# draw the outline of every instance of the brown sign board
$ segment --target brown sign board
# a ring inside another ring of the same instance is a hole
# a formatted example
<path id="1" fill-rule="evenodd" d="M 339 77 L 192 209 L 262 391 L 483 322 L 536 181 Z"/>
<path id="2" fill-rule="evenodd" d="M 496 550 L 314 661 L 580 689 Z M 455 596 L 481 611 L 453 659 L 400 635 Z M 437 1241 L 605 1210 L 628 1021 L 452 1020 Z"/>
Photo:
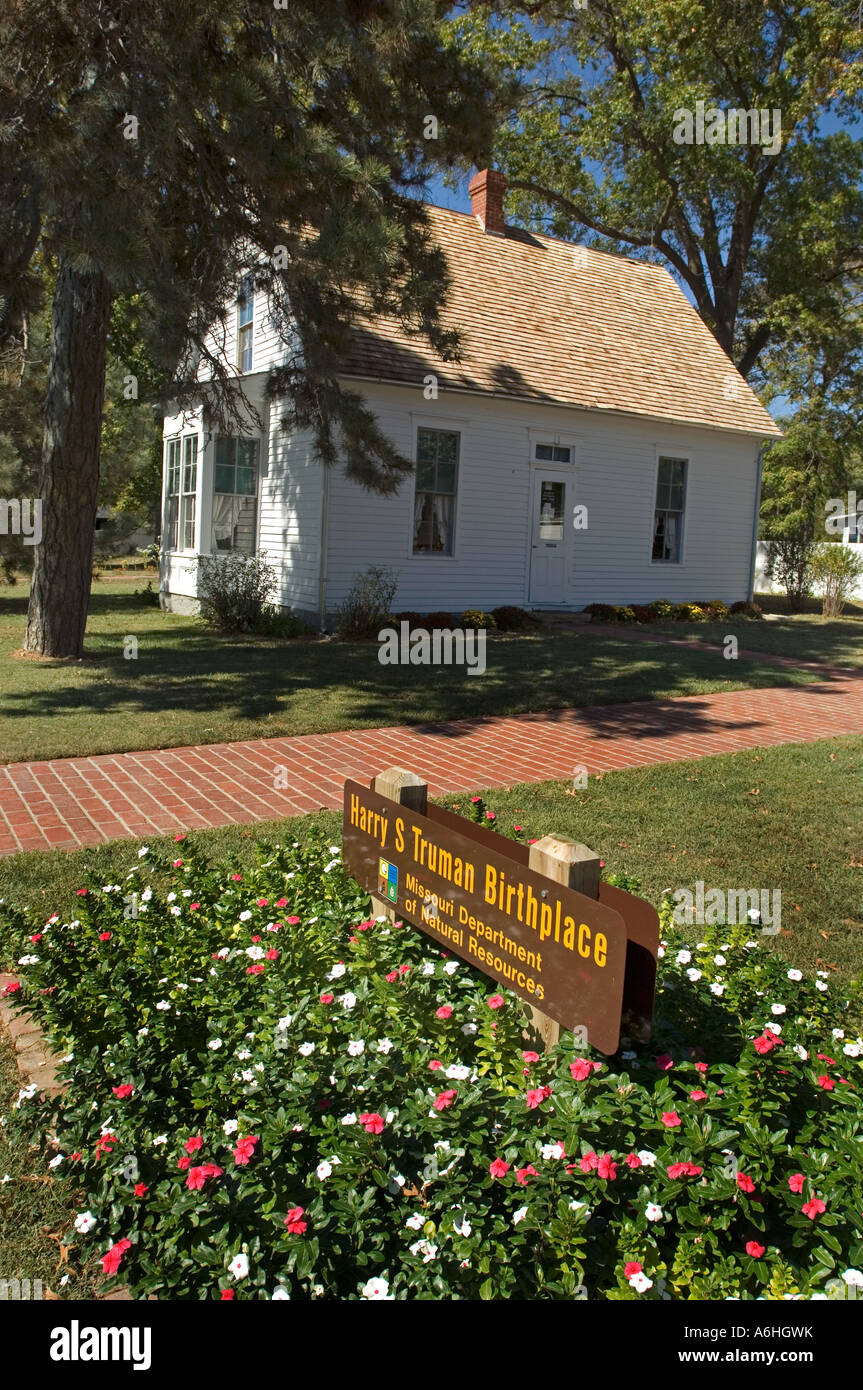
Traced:
<path id="1" fill-rule="evenodd" d="M 584 1029 L 590 1045 L 609 1055 L 619 1047 L 626 978 L 633 973 L 633 947 L 642 947 L 648 978 L 629 980 L 635 1011 L 642 1018 L 651 1013 L 658 921 L 650 904 L 602 884 L 598 902 L 529 868 L 529 847 L 504 839 L 430 803 L 424 816 L 356 782 L 345 782 L 343 857 L 345 868 L 366 890 L 382 899 L 402 918 L 569 1030 Z M 630 904 L 638 904 L 641 943 L 629 937 L 624 912 Z M 651 912 L 657 927 L 651 949 Z"/>

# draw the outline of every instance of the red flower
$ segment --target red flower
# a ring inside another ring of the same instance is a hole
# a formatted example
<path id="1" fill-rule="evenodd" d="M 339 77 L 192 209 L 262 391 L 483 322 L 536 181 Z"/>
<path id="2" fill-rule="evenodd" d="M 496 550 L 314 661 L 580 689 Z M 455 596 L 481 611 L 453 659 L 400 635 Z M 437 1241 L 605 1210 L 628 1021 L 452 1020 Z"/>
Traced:
<path id="1" fill-rule="evenodd" d="M 526 1098 L 527 1108 L 530 1110 L 538 1108 L 550 1093 L 550 1087 L 543 1087 L 538 1089 L 528 1090 L 526 1094 Z"/>
<path id="2" fill-rule="evenodd" d="M 443 1067 L 443 1062 L 439 1060 L 435 1059 L 429 1063 L 429 1069 L 435 1071 Z"/>
<path id="3" fill-rule="evenodd" d="M 662 1054 L 656 1057 L 655 1062 L 659 1069 L 665 1071 L 673 1069 L 674 1063 L 673 1058 L 668 1054 Z"/>
<path id="4" fill-rule="evenodd" d="M 583 1156 L 579 1162 L 579 1166 L 583 1172 L 587 1173 L 597 1168 L 599 1164 L 599 1157 L 594 1151 L 590 1151 Z"/>
<path id="5" fill-rule="evenodd" d="M 191 1168 L 187 1176 L 186 1185 L 189 1190 L 200 1190 L 207 1179 L 220 1176 L 224 1170 L 220 1167 L 212 1163 L 205 1164 Z"/>
<path id="6" fill-rule="evenodd" d="M 256 905 L 260 907 L 264 907 L 268 905 L 268 898 L 260 898 L 256 900 Z"/>
<path id="7" fill-rule="evenodd" d="M 835 1065 L 835 1061 L 831 1058 L 826 1055 L 819 1052 L 816 1054 L 818 1060 L 822 1060 L 826 1061 L 830 1066 Z"/>
<path id="8" fill-rule="evenodd" d="M 404 964 L 399 967 L 399 974 L 402 975 L 408 974 L 411 968 L 409 965 Z"/>
<path id="9" fill-rule="evenodd" d="M 673 1179 L 676 1179 L 683 1176 L 699 1176 L 704 1172 L 702 1168 L 688 1161 L 682 1161 L 670 1165 L 667 1169 L 668 1176 Z"/>
<path id="10" fill-rule="evenodd" d="M 235 1289 L 227 1288 L 221 1291 L 221 1301 L 232 1301 L 235 1297 Z"/>
<path id="11" fill-rule="evenodd" d="M 183 859 L 177 859 L 174 861 L 172 861 L 172 866 L 176 868 L 177 867 L 181 867 L 183 863 Z"/>
<path id="12" fill-rule="evenodd" d="M 597 1166 L 597 1174 L 599 1178 L 612 1181 L 617 1177 L 617 1167 L 610 1155 L 605 1154 L 600 1157 Z"/>
<path id="13" fill-rule="evenodd" d="M 29 939 L 32 943 L 36 943 L 44 938 L 42 933 L 36 933 L 38 934 L 31 935 Z"/>
<path id="14" fill-rule="evenodd" d="M 530 1176 L 537 1176 L 538 1172 L 531 1164 L 517 1170 L 517 1181 L 519 1185 L 527 1186 L 527 1178 Z"/>
<path id="15" fill-rule="evenodd" d="M 76 891 L 76 896 L 82 896 L 87 895 L 89 889 L 85 888 L 81 888 Z"/>
<path id="16" fill-rule="evenodd" d="M 439 1018 L 444 1020 L 449 1019 L 452 1014 L 453 1010 L 452 1006 L 448 1005 L 442 1005 L 436 1011 L 436 1016 Z"/>
<path id="17" fill-rule="evenodd" d="M 275 948 L 271 948 L 270 950 L 266 952 L 266 960 L 278 960 L 280 952 Z"/>
<path id="18" fill-rule="evenodd" d="M 825 1074 L 816 1078 L 817 1084 L 827 1091 L 830 1091 L 835 1088 L 835 1082 Z"/>
<path id="19" fill-rule="evenodd" d="M 264 972 L 265 968 L 263 964 L 258 963 L 247 968 L 246 973 L 253 975 L 257 975 Z"/>
<path id="20" fill-rule="evenodd" d="M 392 983 L 396 981 L 398 977 L 398 971 L 393 971 L 387 974 L 385 978 L 388 983 Z M 439 1016 L 441 1016 L 439 1010 L 438 1012 Z"/>
<path id="21" fill-rule="evenodd" d="M 113 1093 L 120 1099 L 126 1098 L 132 1095 L 134 1091 L 134 1086 L 128 1083 L 125 1083 L 112 1088 Z"/>
<path id="22" fill-rule="evenodd" d="M 523 830 L 523 826 L 519 825 L 514 825 L 513 828 L 514 831 L 519 832 Z"/>
<path id="23" fill-rule="evenodd" d="M 290 925 L 294 925 L 299 924 L 300 920 L 301 920 L 299 916 L 288 916 L 285 921 Z M 282 906 L 286 904 L 283 903 L 279 903 L 278 906 Z"/>
<path id="24" fill-rule="evenodd" d="M 798 1173 L 788 1177 L 788 1186 L 792 1193 L 799 1194 L 802 1192 L 805 1180 L 803 1174 Z"/>
<path id="25" fill-rule="evenodd" d="M 661 1119 L 663 1124 L 667 1127 L 672 1128 L 680 1126 L 682 1122 L 676 1111 L 662 1113 Z"/>
<path id="26" fill-rule="evenodd" d="M 144 1195 L 148 1189 L 148 1185 L 143 1183 L 139 1183 L 134 1186 L 133 1192 L 136 1197 L 140 1197 Z"/>
<path id="27" fill-rule="evenodd" d="M 287 1228 L 289 1233 L 302 1235 L 306 1230 L 308 1224 L 302 1220 L 304 1213 L 304 1209 L 299 1206 L 290 1209 L 286 1217 L 284 1223 Z"/>
<path id="28" fill-rule="evenodd" d="M 259 1141 L 259 1136 L 252 1135 L 239 1140 L 237 1146 L 233 1152 L 236 1166 L 246 1166 L 254 1153 L 255 1147 Z"/>
<path id="29" fill-rule="evenodd" d="M 489 1165 L 489 1171 L 492 1177 L 496 1179 L 505 1177 L 509 1170 L 511 1165 L 503 1159 L 497 1158 Z"/>
<path id="30" fill-rule="evenodd" d="M 186 837 L 184 833 L 179 833 L 174 836 L 174 842 L 179 843 L 184 841 Z"/>
<path id="31" fill-rule="evenodd" d="M 331 993 L 325 993 L 320 996 L 320 1002 L 326 1005 L 333 1003 L 334 995 Z"/>
<path id="32" fill-rule="evenodd" d="M 598 1069 L 600 1064 L 591 1062 L 580 1057 L 568 1065 L 573 1079 L 580 1081 L 588 1078 L 592 1073 L 594 1069 Z"/>
<path id="33" fill-rule="evenodd" d="M 452 1105 L 457 1095 L 457 1090 L 451 1089 L 438 1094 L 433 1104 L 434 1110 L 441 1111 Z"/>
<path id="34" fill-rule="evenodd" d="M 536 1063 L 539 1059 L 539 1054 L 534 1051 L 523 1051 L 522 1055 L 525 1062 L 529 1064 Z"/>
<path id="35" fill-rule="evenodd" d="M 642 1272 L 642 1266 L 639 1262 L 633 1261 L 625 1263 L 624 1270 L 624 1275 L 628 1280 Z"/>
<path id="36" fill-rule="evenodd" d="M 109 1275 L 117 1274 L 124 1253 L 131 1247 L 131 1241 L 124 1238 L 114 1244 L 105 1255 L 100 1258 L 105 1273 Z"/>
<path id="37" fill-rule="evenodd" d="M 476 795 L 478 796 L 471 797 L 471 802 L 474 804 L 480 803 L 483 797 Z"/>
<path id="38" fill-rule="evenodd" d="M 181 1170 L 186 1170 L 189 1168 L 192 1161 L 190 1155 L 179 1158 L 177 1167 Z"/>
<path id="39" fill-rule="evenodd" d="M 487 1003 L 489 1008 L 493 1010 L 500 1009 L 504 1004 L 504 998 L 499 994 L 494 994 L 488 998 Z"/>
<path id="40" fill-rule="evenodd" d="M 276 906 L 281 909 L 287 906 L 287 899 L 283 897 L 276 901 Z"/>
<path id="41" fill-rule="evenodd" d="M 624 1161 L 629 1168 L 634 1170 L 642 1166 L 642 1161 L 636 1153 L 631 1153 L 626 1156 Z"/>
<path id="42" fill-rule="evenodd" d="M 106 941 L 111 939 L 111 932 L 105 931 L 99 934 L 99 941 Z"/>
<path id="43" fill-rule="evenodd" d="M 696 1062 L 695 1065 L 695 1069 L 704 1074 L 708 1069 L 707 1063 L 701 1062 Z"/>
<path id="44" fill-rule="evenodd" d="M 379 1134 L 383 1131 L 385 1124 L 383 1117 L 377 1112 L 373 1112 L 358 1115 L 358 1120 L 364 1126 L 368 1133 L 375 1134 Z"/>
<path id="45" fill-rule="evenodd" d="M 21 985 L 19 981 L 10 981 L 4 988 L 2 992 L 5 995 L 10 995 L 16 993 L 21 989 Z"/>
<path id="46" fill-rule="evenodd" d="M 766 1247 L 755 1241 L 748 1241 L 745 1247 L 746 1253 L 756 1259 L 760 1258 L 764 1255 Z"/>
<path id="47" fill-rule="evenodd" d="M 200 902 L 195 902 L 190 904 L 190 910 L 199 910 L 201 906 Z"/>
<path id="48" fill-rule="evenodd" d="M 242 874 L 232 874 L 230 877 L 232 882 L 233 881 L 237 882 L 242 880 Z"/>
<path id="49" fill-rule="evenodd" d="M 755 1039 L 753 1043 L 755 1050 L 761 1055 L 766 1055 L 775 1047 L 780 1045 L 780 1039 L 775 1034 L 766 1032 Z"/>
<path id="50" fill-rule="evenodd" d="M 750 1194 L 755 1191 L 755 1185 L 753 1180 L 747 1175 L 739 1171 L 736 1176 L 737 1187 L 743 1192 Z"/>
<path id="51" fill-rule="evenodd" d="M 814 1197 L 811 1200 L 802 1206 L 802 1211 L 810 1220 L 814 1220 L 816 1216 L 822 1213 L 826 1210 L 826 1205 L 820 1198 Z"/>
<path id="52" fill-rule="evenodd" d="M 109 1133 L 100 1137 L 95 1146 L 97 1156 L 100 1157 L 104 1154 L 111 1153 L 114 1145 L 118 1142 L 115 1135 Z"/>
<path id="53" fill-rule="evenodd" d="M 689 1092 L 689 1098 L 694 1101 L 701 1101 L 707 1099 L 707 1093 L 699 1089 Z"/>
<path id="54" fill-rule="evenodd" d="M 486 819 L 490 820 L 494 820 L 496 817 L 494 812 L 490 811 L 485 812 Z"/>
<path id="55" fill-rule="evenodd" d="M 203 1139 L 201 1135 L 190 1137 L 186 1142 L 184 1147 L 187 1154 L 191 1154 L 199 1150 L 203 1147 Z"/>

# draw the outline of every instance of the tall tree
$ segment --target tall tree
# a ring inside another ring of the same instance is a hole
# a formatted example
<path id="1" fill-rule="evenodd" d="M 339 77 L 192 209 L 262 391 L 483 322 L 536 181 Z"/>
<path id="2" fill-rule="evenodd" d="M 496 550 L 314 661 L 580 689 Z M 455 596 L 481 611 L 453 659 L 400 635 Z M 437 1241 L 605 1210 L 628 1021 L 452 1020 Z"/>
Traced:
<path id="1" fill-rule="evenodd" d="M 449 355 L 458 345 L 438 323 L 446 292 L 445 268 L 415 194 L 428 178 L 430 163 L 472 158 L 490 145 L 495 88 L 484 60 L 465 57 L 440 33 L 446 5 L 439 0 L 192 0 L 57 0 L 47 23 L 39 0 L 9 0 L 0 17 L 0 320 L 0 343 L 18 338 L 36 293 L 31 267 L 40 245 L 58 261 L 39 491 L 43 504 L 43 539 L 36 551 L 25 647 L 37 653 L 75 657 L 82 651 L 91 568 L 107 343 L 112 303 L 119 294 L 140 295 L 138 326 L 150 360 L 159 366 L 180 406 L 205 397 L 210 418 L 222 422 L 239 416 L 236 382 L 209 336 L 247 269 L 271 292 L 277 324 L 296 349 L 272 389 L 287 393 L 294 420 L 312 427 L 323 459 L 344 458 L 350 475 L 385 492 L 394 488 L 411 465 L 394 450 L 357 396 L 339 387 L 337 366 L 350 324 L 386 309 Z"/>
<path id="2" fill-rule="evenodd" d="M 452 22 L 463 46 L 517 77 L 522 91 L 495 139 L 495 159 L 509 179 L 508 211 L 529 224 L 615 252 L 663 261 L 685 289 L 723 349 L 757 386 L 771 356 L 782 351 L 801 315 L 828 325 L 843 295 L 845 279 L 863 264 L 863 145 L 844 129 L 826 130 L 822 117 L 854 118 L 863 106 L 860 5 L 825 0 L 620 0 L 499 0 L 491 5 L 474 5 Z M 741 123 L 747 143 L 737 143 L 738 123 L 729 131 L 726 115 L 730 109 L 756 113 L 757 123 Z"/>

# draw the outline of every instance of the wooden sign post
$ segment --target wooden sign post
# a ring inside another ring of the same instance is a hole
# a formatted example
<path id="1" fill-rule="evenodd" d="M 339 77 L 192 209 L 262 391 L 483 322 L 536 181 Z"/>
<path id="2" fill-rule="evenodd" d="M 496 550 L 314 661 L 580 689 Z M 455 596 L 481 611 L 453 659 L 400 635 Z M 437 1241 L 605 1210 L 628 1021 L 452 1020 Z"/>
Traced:
<path id="1" fill-rule="evenodd" d="M 532 847 L 503 838 L 427 800 L 427 783 L 411 772 L 393 767 L 372 780 L 370 789 L 352 781 L 345 782 L 343 848 L 345 868 L 372 896 L 375 914 L 402 919 L 522 998 L 547 1050 L 557 1043 L 561 1029 L 578 1030 L 580 1041 L 610 1055 L 618 1049 L 623 1021 L 630 1036 L 648 1035 L 652 1015 L 659 917 L 648 902 L 599 881 L 599 858 L 585 846 L 568 837 L 548 836 Z"/>

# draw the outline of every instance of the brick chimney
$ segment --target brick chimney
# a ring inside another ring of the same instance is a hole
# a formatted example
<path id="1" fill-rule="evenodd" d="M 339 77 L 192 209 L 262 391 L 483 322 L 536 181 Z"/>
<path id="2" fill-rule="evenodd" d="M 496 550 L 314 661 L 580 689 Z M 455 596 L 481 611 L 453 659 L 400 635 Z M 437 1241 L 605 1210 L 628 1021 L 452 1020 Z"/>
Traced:
<path id="1" fill-rule="evenodd" d="M 505 224 L 503 212 L 503 200 L 506 189 L 506 180 L 503 174 L 493 169 L 486 169 L 478 172 L 471 181 L 468 189 L 472 204 L 472 212 L 486 233 L 501 236 L 505 235 Z"/>

